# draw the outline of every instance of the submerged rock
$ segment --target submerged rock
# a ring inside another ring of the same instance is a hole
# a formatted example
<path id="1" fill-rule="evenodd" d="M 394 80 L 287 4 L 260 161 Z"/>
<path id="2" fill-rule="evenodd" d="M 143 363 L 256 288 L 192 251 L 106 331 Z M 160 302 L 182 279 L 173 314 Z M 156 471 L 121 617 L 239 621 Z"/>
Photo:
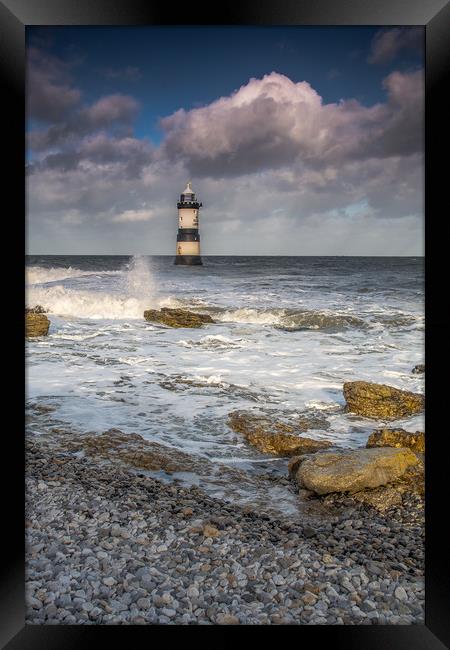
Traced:
<path id="1" fill-rule="evenodd" d="M 412 373 L 415 374 L 421 374 L 425 372 L 425 364 L 418 364 L 412 369 Z"/>
<path id="2" fill-rule="evenodd" d="M 414 433 L 401 429 L 380 429 L 374 431 L 369 437 L 366 446 L 367 448 L 380 447 L 398 447 L 409 448 L 416 452 L 425 452 L 425 433 L 418 431 Z"/>
<path id="3" fill-rule="evenodd" d="M 201 459 L 178 450 L 153 441 L 147 441 L 138 434 L 127 434 L 117 429 L 111 429 L 98 435 L 88 435 L 80 436 L 73 440 L 66 443 L 69 447 L 81 449 L 90 456 L 116 461 L 123 462 L 133 467 L 153 471 L 163 471 L 169 474 L 176 472 L 187 472 L 200 471 L 202 464 Z"/>
<path id="4" fill-rule="evenodd" d="M 49 319 L 43 314 L 43 308 L 39 306 L 25 309 L 25 337 L 33 337 L 44 336 L 48 334 L 50 323 Z"/>
<path id="5" fill-rule="evenodd" d="M 354 413 L 365 417 L 389 419 L 394 419 L 418 413 L 423 411 L 425 400 L 424 395 L 402 390 L 387 385 L 372 383 L 363 381 L 345 382 L 343 387 L 343 391 L 346 402 L 346 411 Z"/>
<path id="6" fill-rule="evenodd" d="M 373 448 L 358 450 L 345 450 L 334 452 L 326 452 L 318 453 L 302 461 L 298 466 L 294 475 L 301 487 L 305 487 L 320 495 L 335 492 L 349 492 L 353 493 L 368 488 L 375 488 L 395 480 L 402 476 L 409 466 L 417 465 L 420 461 L 410 449 L 400 448 Z"/>
<path id="7" fill-rule="evenodd" d="M 291 456 L 312 453 L 331 446 L 331 443 L 300 436 L 299 433 L 304 431 L 321 421 L 316 422 L 312 419 L 304 418 L 292 425 L 287 423 L 275 420 L 263 415 L 258 415 L 244 411 L 234 411 L 229 414 L 229 426 L 236 432 L 243 434 L 248 442 L 264 453 L 268 453 L 283 456 Z"/>
<path id="8" fill-rule="evenodd" d="M 215 321 L 208 314 L 199 314 L 180 309 L 163 308 L 160 310 L 148 310 L 144 311 L 144 318 L 148 321 L 161 323 L 176 328 L 184 327 L 191 328 L 201 327 L 205 323 L 214 323 Z"/>

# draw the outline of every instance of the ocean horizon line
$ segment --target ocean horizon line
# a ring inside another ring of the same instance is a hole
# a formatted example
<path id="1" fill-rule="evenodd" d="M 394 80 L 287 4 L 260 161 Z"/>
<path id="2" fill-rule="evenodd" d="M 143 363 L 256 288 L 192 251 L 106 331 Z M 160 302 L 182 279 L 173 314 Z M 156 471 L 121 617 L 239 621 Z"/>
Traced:
<path id="1" fill-rule="evenodd" d="M 265 258 L 286 258 L 290 257 L 295 258 L 302 258 L 306 257 L 317 258 L 404 258 L 425 258 L 425 254 L 419 255 L 321 255 L 317 254 L 311 255 L 282 255 L 260 254 L 250 254 L 246 255 L 242 254 L 237 255 L 233 254 L 222 254 L 206 255 L 202 254 L 202 258 L 228 257 L 233 258 L 252 258 L 256 257 Z M 175 257 L 175 254 L 134 253 L 110 253 L 106 254 L 100 253 L 26 253 L 25 257 L 132 257 L 136 256 L 153 257 Z"/>

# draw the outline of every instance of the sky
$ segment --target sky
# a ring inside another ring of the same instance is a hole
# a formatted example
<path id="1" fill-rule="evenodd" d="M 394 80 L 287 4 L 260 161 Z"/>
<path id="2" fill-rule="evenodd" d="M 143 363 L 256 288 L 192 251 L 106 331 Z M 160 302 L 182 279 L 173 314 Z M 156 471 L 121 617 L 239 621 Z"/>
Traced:
<path id="1" fill-rule="evenodd" d="M 255 27 L 234 26 L 59 27 L 27 27 L 26 148 L 27 253 L 31 254 L 174 254 L 178 220 L 176 203 L 188 180 L 203 205 L 200 215 L 201 246 L 203 255 L 424 255 L 424 32 L 422 27 Z"/>

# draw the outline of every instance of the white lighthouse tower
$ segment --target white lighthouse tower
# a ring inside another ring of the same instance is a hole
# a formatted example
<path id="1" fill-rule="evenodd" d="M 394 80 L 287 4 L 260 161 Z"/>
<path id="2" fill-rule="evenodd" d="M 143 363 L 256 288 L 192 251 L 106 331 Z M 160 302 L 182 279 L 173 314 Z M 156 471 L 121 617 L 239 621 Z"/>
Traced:
<path id="1" fill-rule="evenodd" d="M 178 229 L 176 255 L 174 263 L 184 265 L 202 265 L 202 260 L 200 254 L 199 215 L 199 210 L 202 204 L 198 202 L 191 186 L 191 182 L 188 182 L 186 187 L 180 196 L 180 200 L 177 204 L 178 212 Z"/>

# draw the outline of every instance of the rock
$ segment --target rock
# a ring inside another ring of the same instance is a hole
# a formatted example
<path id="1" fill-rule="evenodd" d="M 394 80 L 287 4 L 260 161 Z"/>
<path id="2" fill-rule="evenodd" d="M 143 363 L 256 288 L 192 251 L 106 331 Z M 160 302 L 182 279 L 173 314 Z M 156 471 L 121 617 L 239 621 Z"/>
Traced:
<path id="1" fill-rule="evenodd" d="M 290 476 L 296 473 L 300 464 L 305 459 L 300 456 L 295 456 L 293 457 L 292 457 L 288 464 L 288 473 Z"/>
<path id="2" fill-rule="evenodd" d="M 367 448 L 378 447 L 406 447 L 411 449 L 414 451 L 424 453 L 425 451 L 425 436 L 424 432 L 408 432 L 403 429 L 381 429 L 373 431 L 369 438 L 366 445 Z"/>
<path id="3" fill-rule="evenodd" d="M 222 625 L 238 625 L 240 622 L 238 618 L 236 616 L 228 614 L 219 614 L 216 619 L 217 624 Z"/>
<path id="4" fill-rule="evenodd" d="M 374 488 L 394 480 L 403 475 L 409 466 L 420 462 L 412 451 L 404 448 L 397 449 L 385 447 L 359 450 L 346 450 L 335 452 L 321 452 L 304 460 L 300 465 L 295 476 L 299 484 L 321 495 L 333 492 L 357 492 L 366 488 Z"/>
<path id="5" fill-rule="evenodd" d="M 354 413 L 365 417 L 388 419 L 394 419 L 418 413 L 424 410 L 424 395 L 402 390 L 387 385 L 372 383 L 363 381 L 345 382 L 343 387 L 343 391 L 346 402 L 346 411 Z"/>
<path id="6" fill-rule="evenodd" d="M 397 488 L 391 485 L 371 489 L 367 489 L 356 493 L 352 495 L 355 500 L 370 506 L 374 508 L 380 512 L 384 512 L 389 509 L 402 503 L 402 494 Z"/>
<path id="7" fill-rule="evenodd" d="M 298 435 L 298 433 L 309 427 L 306 421 L 293 424 L 277 421 L 266 416 L 244 411 L 234 411 L 229 414 L 229 426 L 236 432 L 243 434 L 248 442 L 264 453 L 268 453 L 283 456 L 289 456 L 312 453 L 330 447 L 331 443 L 316 440 Z"/>
<path id="8" fill-rule="evenodd" d="M 112 577 L 108 577 L 103 579 L 103 583 L 107 586 L 111 587 L 112 586 L 116 583 L 116 580 Z"/>
<path id="9" fill-rule="evenodd" d="M 48 334 L 50 323 L 49 319 L 39 311 L 34 311 L 34 309 L 43 309 L 39 306 L 31 309 L 25 309 L 25 337 L 33 337 L 44 336 Z"/>
<path id="10" fill-rule="evenodd" d="M 421 374 L 425 372 L 425 364 L 417 364 L 412 370 L 411 372 L 414 374 Z"/>
<path id="11" fill-rule="evenodd" d="M 138 434 L 127 434 L 117 429 L 111 429 L 98 435 L 89 435 L 79 436 L 72 448 L 82 449 L 91 456 L 96 456 L 110 460 L 122 461 L 134 467 L 155 471 L 162 470 L 170 474 L 179 471 L 194 471 L 200 469 L 201 463 L 195 457 L 173 448 L 151 441 L 146 441 Z"/>
<path id="12" fill-rule="evenodd" d="M 215 527 L 208 524 L 203 527 L 203 534 L 205 537 L 212 538 L 219 536 L 219 530 Z"/>
<path id="13" fill-rule="evenodd" d="M 406 601 L 409 599 L 405 590 L 402 586 L 398 586 L 395 590 L 394 594 L 397 599 L 401 601 Z"/>
<path id="14" fill-rule="evenodd" d="M 215 321 L 208 314 L 198 314 L 186 310 L 178 309 L 163 308 L 160 310 L 150 310 L 144 311 L 144 318 L 149 321 L 161 323 L 176 328 L 184 327 L 193 328 L 200 327 L 205 323 L 214 323 Z"/>
<path id="15" fill-rule="evenodd" d="M 307 605 L 314 605 L 317 601 L 317 596 L 311 592 L 307 591 L 302 597 L 303 602 Z"/>

